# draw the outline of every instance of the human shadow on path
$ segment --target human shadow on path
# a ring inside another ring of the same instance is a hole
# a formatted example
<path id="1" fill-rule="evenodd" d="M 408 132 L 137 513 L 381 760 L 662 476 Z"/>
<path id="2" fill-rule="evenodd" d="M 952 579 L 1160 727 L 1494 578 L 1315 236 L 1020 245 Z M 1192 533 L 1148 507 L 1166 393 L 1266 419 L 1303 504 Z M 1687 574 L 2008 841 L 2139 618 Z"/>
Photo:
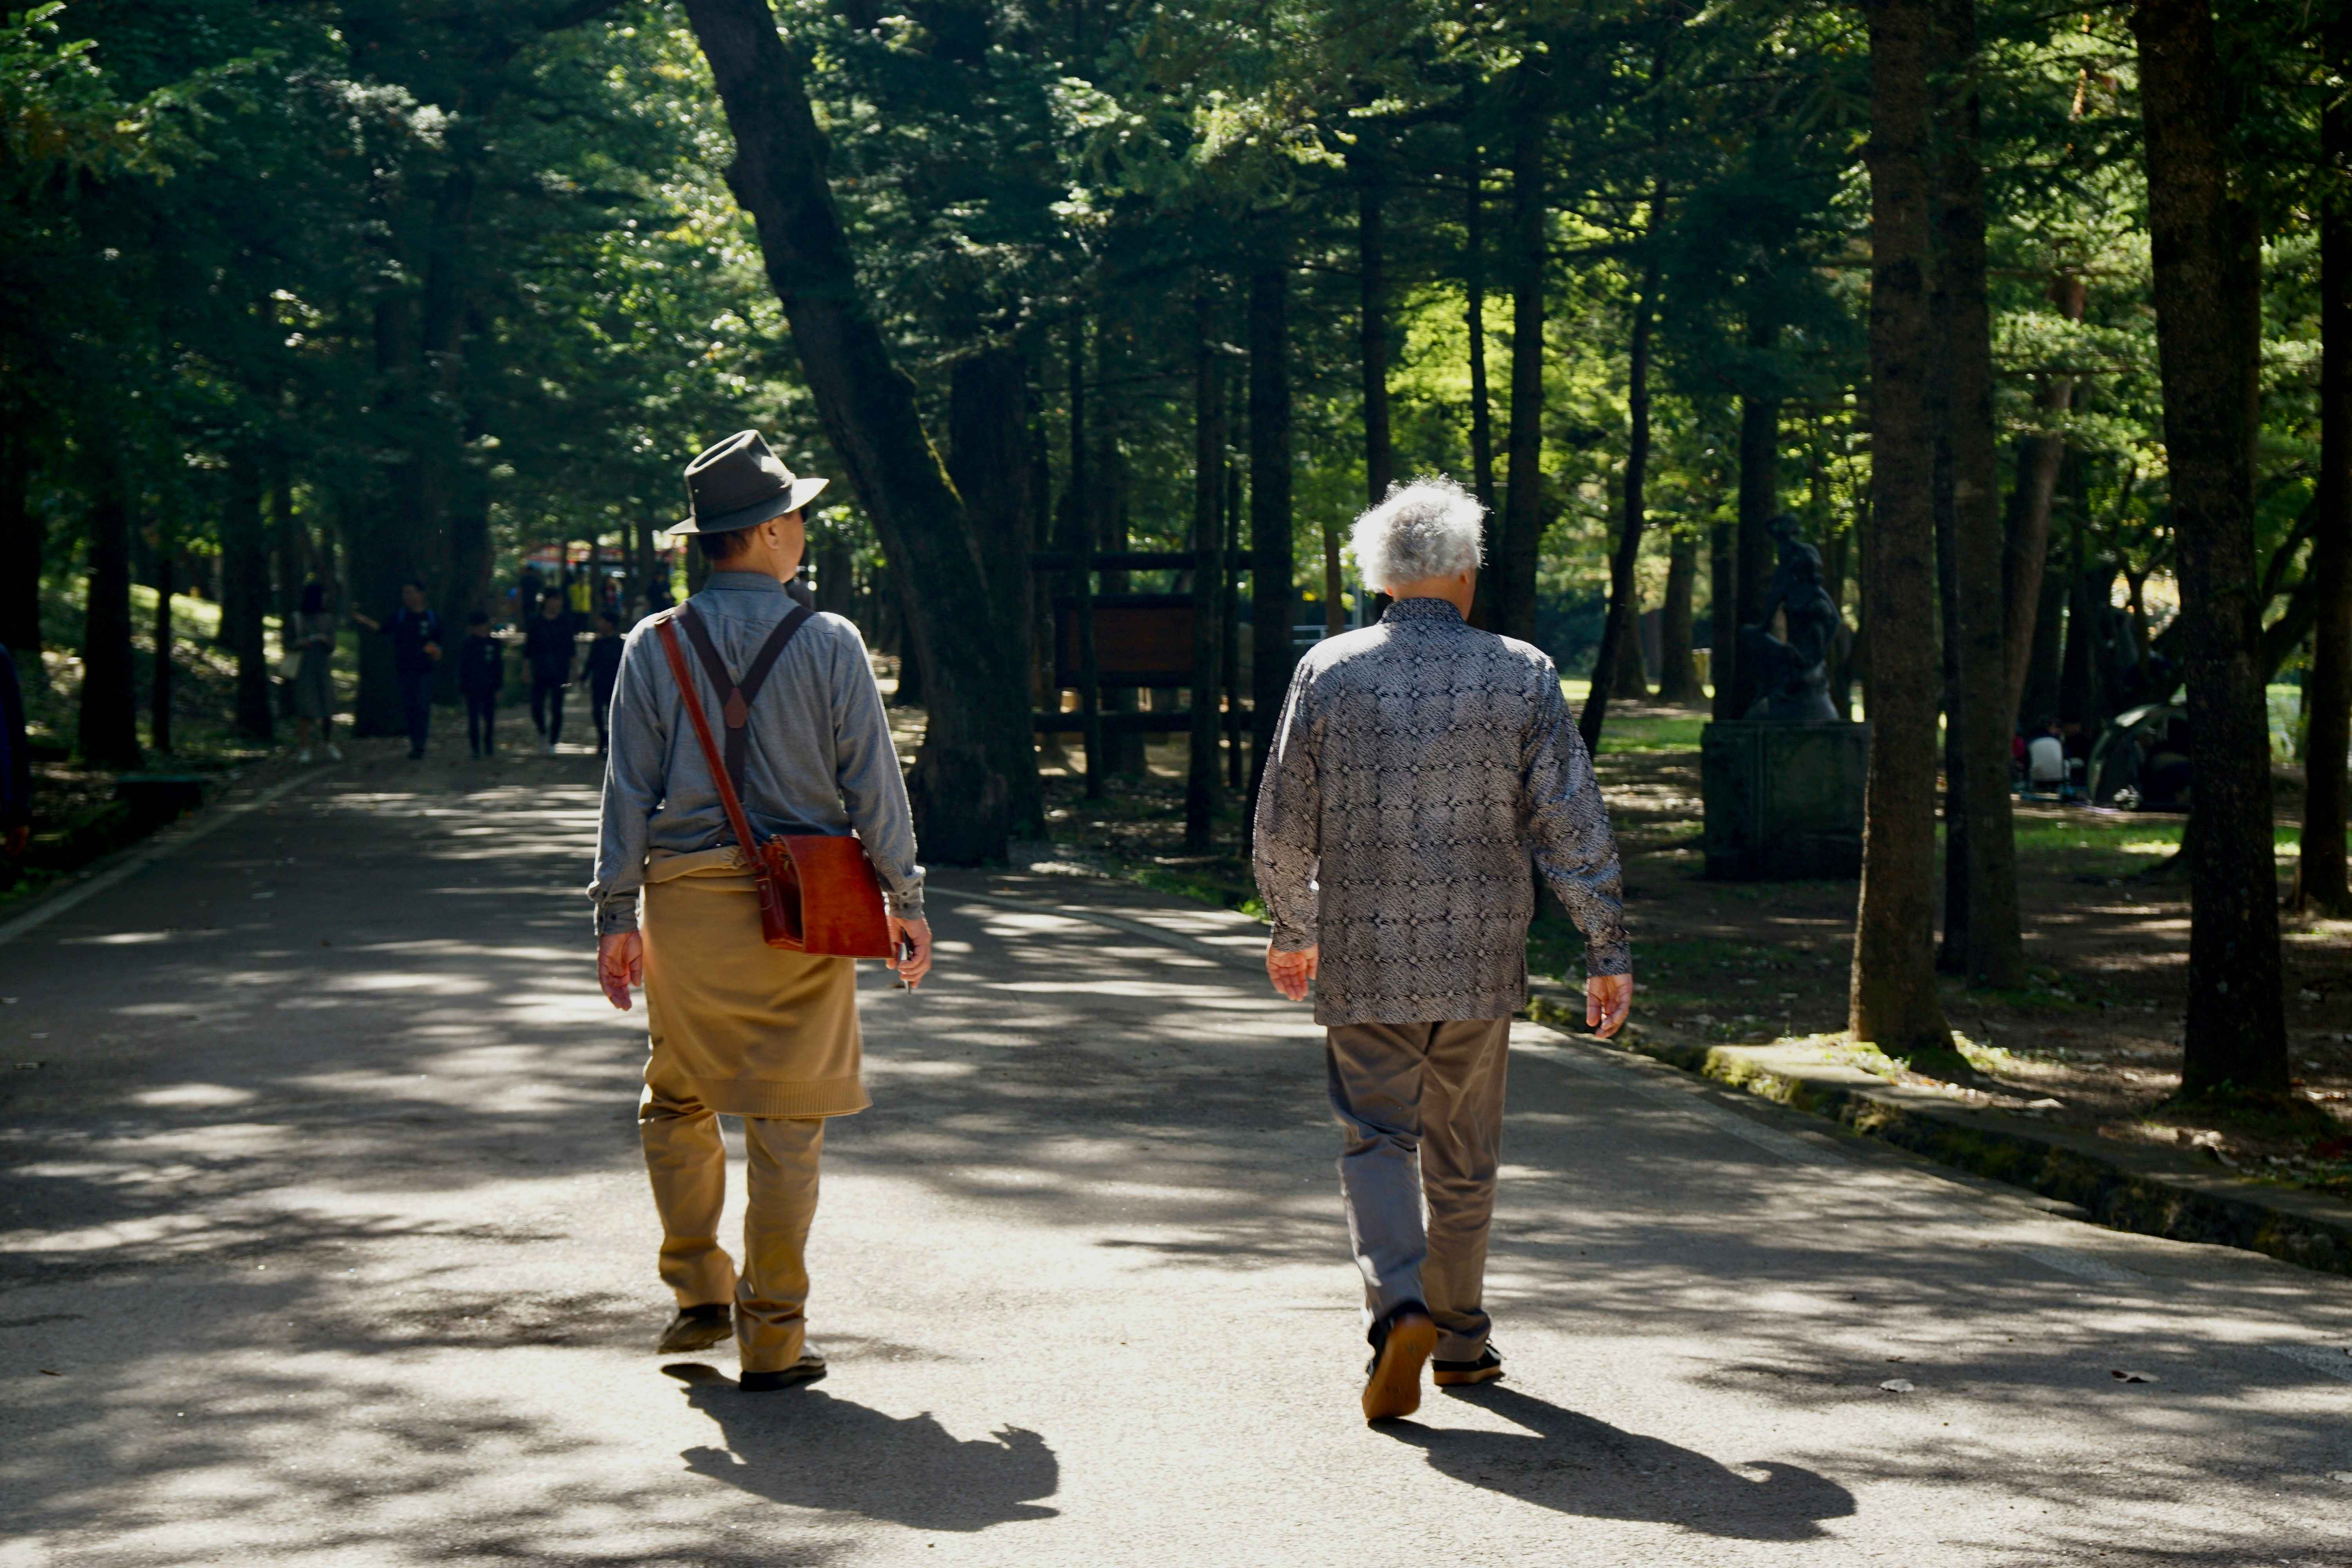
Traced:
<path id="1" fill-rule="evenodd" d="M 1851 1516 L 1856 1509 L 1851 1492 L 1821 1475 L 1792 1465 L 1760 1462 L 1745 1467 L 1766 1474 L 1753 1480 L 1701 1454 L 1656 1438 L 1633 1434 L 1513 1390 L 1487 1384 L 1454 1395 L 1529 1428 L 1525 1434 L 1439 1428 L 1407 1420 L 1382 1424 L 1379 1429 L 1424 1450 L 1432 1467 L 1456 1479 L 1573 1515 L 1671 1523 L 1708 1535 L 1759 1541 L 1803 1541 L 1822 1538 L 1821 1520 Z"/>
<path id="2" fill-rule="evenodd" d="M 798 1507 L 849 1512 L 923 1530 L 971 1533 L 999 1523 L 1055 1517 L 1058 1510 L 1029 1502 L 1058 1489 L 1057 1458 L 1037 1433 L 1010 1426 L 983 1440 L 958 1441 L 928 1412 L 901 1420 L 811 1387 L 747 1395 L 730 1379 L 703 1363 L 676 1363 L 663 1370 L 687 1384 L 687 1402 L 719 1425 L 724 1446 L 690 1447 L 681 1453 L 688 1468 L 772 1500 Z"/>

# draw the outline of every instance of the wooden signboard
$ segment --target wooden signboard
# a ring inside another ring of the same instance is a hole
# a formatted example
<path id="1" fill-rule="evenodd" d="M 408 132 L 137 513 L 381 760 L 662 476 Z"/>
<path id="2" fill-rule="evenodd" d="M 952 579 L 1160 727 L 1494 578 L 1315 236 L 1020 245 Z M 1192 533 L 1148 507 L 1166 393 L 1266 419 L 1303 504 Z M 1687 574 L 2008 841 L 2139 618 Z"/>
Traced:
<path id="1" fill-rule="evenodd" d="M 1193 604 L 1190 595 L 1118 595 L 1097 596 L 1094 614 L 1098 682 L 1102 688 L 1139 687 L 1156 688 L 1190 686 L 1192 674 Z M 1076 688 L 1080 683 L 1081 660 L 1074 598 L 1056 598 L 1054 606 L 1055 680 L 1058 688 Z"/>

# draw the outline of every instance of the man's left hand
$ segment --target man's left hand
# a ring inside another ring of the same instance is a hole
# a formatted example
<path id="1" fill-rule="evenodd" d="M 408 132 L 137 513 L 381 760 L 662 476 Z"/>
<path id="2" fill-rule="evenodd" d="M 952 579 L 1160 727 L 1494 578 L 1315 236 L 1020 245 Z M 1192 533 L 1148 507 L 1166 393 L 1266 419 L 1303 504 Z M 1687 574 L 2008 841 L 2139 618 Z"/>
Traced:
<path id="1" fill-rule="evenodd" d="M 616 1009 L 625 1011 L 632 1009 L 631 987 L 644 983 L 644 947 L 641 932 L 635 931 L 608 933 L 598 940 L 598 976 L 604 994 Z"/>
<path id="2" fill-rule="evenodd" d="M 1589 976 L 1586 984 L 1588 1026 L 1599 1038 L 1610 1038 L 1627 1020 L 1633 992 L 1633 975 L 1628 973 L 1620 974 L 1600 974 Z"/>
<path id="3" fill-rule="evenodd" d="M 1279 951 L 1269 942 L 1265 962 L 1270 980 L 1278 993 L 1294 1002 L 1306 1000 L 1310 982 L 1317 976 L 1319 965 L 1319 944 L 1297 951 Z"/>

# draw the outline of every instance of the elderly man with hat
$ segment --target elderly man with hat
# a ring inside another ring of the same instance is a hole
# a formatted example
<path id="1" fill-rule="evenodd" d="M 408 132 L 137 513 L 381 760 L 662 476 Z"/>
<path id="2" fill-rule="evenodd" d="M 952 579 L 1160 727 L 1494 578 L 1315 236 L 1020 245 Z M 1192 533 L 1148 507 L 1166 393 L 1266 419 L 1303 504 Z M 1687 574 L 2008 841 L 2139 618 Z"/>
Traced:
<path id="1" fill-rule="evenodd" d="M 685 471 L 693 511 L 674 531 L 692 536 L 713 568 L 705 586 L 677 610 L 642 622 L 626 639 L 615 686 L 593 882 L 601 984 L 615 1007 L 628 1009 L 633 983 L 646 988 L 651 1044 L 637 1121 L 663 1232 L 658 1269 L 678 1309 L 657 1344 L 664 1354 L 705 1350 L 734 1335 L 745 1391 L 779 1389 L 824 1376 L 824 1362 L 804 1341 L 805 1242 L 815 1207 L 824 1120 L 866 1108 L 853 960 L 770 947 L 763 938 L 758 890 L 657 632 L 673 621 L 706 722 L 724 720 L 723 763 L 754 836 L 857 834 L 887 900 L 893 970 L 911 987 L 929 971 L 932 951 L 907 794 L 865 645 L 848 619 L 814 612 L 787 593 L 806 545 L 803 510 L 827 481 L 793 476 L 756 431 L 743 431 L 703 451 Z M 744 1120 L 748 1198 L 740 1271 L 718 1239 L 727 1163 L 717 1116 Z"/>

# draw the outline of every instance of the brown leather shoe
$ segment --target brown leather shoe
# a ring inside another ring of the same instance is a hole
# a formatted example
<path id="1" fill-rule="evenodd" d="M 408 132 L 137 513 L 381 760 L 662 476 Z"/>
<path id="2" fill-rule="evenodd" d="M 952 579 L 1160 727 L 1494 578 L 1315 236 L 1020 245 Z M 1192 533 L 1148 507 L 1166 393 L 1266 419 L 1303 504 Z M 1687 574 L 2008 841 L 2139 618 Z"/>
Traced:
<path id="1" fill-rule="evenodd" d="M 825 1376 L 828 1367 L 822 1353 L 813 1349 L 806 1349 L 797 1363 L 791 1367 L 770 1371 L 745 1371 L 739 1375 L 739 1387 L 745 1393 L 773 1392 L 819 1380 Z"/>
<path id="2" fill-rule="evenodd" d="M 1370 1362 L 1360 1403 L 1367 1422 L 1406 1416 L 1417 1410 L 1421 1400 L 1420 1373 L 1435 1348 L 1437 1334 L 1433 1321 L 1423 1311 L 1407 1308 L 1388 1321 Z"/>
<path id="3" fill-rule="evenodd" d="M 1431 1364 L 1433 1382 L 1438 1387 L 1456 1387 L 1478 1384 L 1500 1380 L 1504 1374 L 1501 1360 L 1490 1347 L 1474 1361 L 1435 1360 Z"/>
<path id="4" fill-rule="evenodd" d="M 697 1304 L 680 1309 L 666 1329 L 656 1347 L 656 1353 L 670 1354 L 698 1352 L 716 1345 L 732 1337 L 731 1302 Z"/>

